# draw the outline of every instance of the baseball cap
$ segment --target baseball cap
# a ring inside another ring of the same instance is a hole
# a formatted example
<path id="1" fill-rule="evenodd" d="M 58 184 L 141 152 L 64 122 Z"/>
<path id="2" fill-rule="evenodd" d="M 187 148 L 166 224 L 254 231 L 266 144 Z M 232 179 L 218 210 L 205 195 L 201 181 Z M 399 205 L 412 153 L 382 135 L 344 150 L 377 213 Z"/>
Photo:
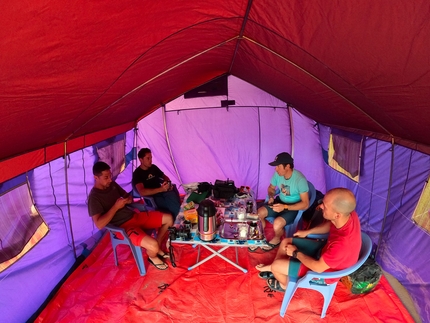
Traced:
<path id="1" fill-rule="evenodd" d="M 282 152 L 276 156 L 274 161 L 270 163 L 268 165 L 275 166 L 282 164 L 293 164 L 293 159 L 290 154 L 286 152 Z"/>

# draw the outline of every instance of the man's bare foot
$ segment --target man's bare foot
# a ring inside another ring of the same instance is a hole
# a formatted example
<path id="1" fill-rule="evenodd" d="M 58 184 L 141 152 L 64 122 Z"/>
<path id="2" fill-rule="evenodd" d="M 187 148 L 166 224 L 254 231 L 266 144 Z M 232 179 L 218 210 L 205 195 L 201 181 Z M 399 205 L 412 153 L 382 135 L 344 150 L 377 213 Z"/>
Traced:
<path id="1" fill-rule="evenodd" d="M 271 265 L 269 265 L 259 264 L 254 267 L 259 271 L 271 271 Z"/>

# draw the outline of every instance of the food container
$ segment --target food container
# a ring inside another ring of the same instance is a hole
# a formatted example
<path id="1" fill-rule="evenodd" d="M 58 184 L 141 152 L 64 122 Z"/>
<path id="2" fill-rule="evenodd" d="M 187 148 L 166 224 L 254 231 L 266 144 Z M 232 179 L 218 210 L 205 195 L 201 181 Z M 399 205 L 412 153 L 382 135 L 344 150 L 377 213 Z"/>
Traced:
<path id="1" fill-rule="evenodd" d="M 198 222 L 198 214 L 196 209 L 189 209 L 184 211 L 184 216 L 185 220 L 187 220 L 194 224 Z"/>

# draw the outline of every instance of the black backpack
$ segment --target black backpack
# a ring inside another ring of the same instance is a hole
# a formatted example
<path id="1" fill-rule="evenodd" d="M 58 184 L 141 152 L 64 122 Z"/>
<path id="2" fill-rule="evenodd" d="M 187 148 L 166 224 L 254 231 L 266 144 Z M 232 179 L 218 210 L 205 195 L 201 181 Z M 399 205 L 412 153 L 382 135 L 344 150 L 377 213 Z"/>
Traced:
<path id="1" fill-rule="evenodd" d="M 303 213 L 302 217 L 303 221 L 307 223 L 306 229 L 309 229 L 317 226 L 323 222 L 324 220 L 321 209 L 317 208 L 318 205 L 322 203 L 322 198 L 323 200 L 324 195 L 323 193 L 317 190 L 316 191 L 316 197 L 313 204 L 305 211 Z"/>

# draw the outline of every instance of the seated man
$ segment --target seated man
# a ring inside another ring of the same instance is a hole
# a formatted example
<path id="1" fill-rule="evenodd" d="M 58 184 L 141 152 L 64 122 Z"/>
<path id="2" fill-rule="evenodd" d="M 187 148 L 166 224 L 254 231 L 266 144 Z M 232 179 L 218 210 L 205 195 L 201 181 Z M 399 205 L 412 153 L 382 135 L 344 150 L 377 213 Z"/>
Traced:
<path id="1" fill-rule="evenodd" d="M 138 193 L 142 196 L 153 196 L 155 202 L 160 210 L 162 210 L 172 213 L 174 220 L 179 213 L 181 204 L 180 200 L 179 193 L 175 185 L 172 185 L 170 180 L 156 165 L 152 164 L 152 154 L 149 148 L 143 148 L 138 152 L 138 157 L 141 164 L 133 173 L 132 183 Z"/>
<path id="2" fill-rule="evenodd" d="M 125 206 L 132 202 L 132 196 L 127 194 L 124 189 L 112 180 L 112 174 L 109 165 L 103 162 L 96 162 L 93 167 L 93 171 L 95 183 L 88 197 L 88 206 L 89 214 L 92 218 L 96 226 L 100 230 L 109 224 L 119 227 L 124 228 L 127 234 L 134 245 L 140 246 L 146 250 L 148 257 L 148 261 L 159 270 L 165 270 L 169 266 L 162 260 L 170 256 L 161 250 L 160 246 L 167 233 L 168 227 L 174 223 L 170 214 L 157 211 L 143 212 L 137 213 Z M 145 233 L 145 229 L 158 229 L 157 239 L 155 239 Z"/>
<path id="3" fill-rule="evenodd" d="M 270 251 L 279 245 L 283 234 L 285 225 L 293 223 L 299 210 L 306 210 L 309 206 L 309 197 L 308 193 L 309 189 L 307 180 L 301 172 L 294 169 L 294 161 L 290 154 L 284 152 L 277 155 L 274 161 L 268 164 L 272 166 L 276 166 L 274 175 L 272 177 L 268 189 L 269 203 L 259 208 L 257 212 L 264 229 L 266 224 L 265 217 L 274 217 L 273 227 L 275 235 L 268 243 L 268 247 L 262 247 L 263 251 Z M 279 188 L 279 196 L 275 199 L 276 188 Z M 250 248 L 249 251 L 254 251 L 256 248 Z"/>
<path id="4" fill-rule="evenodd" d="M 283 240 L 274 261 L 271 265 L 257 265 L 256 268 L 260 271 L 259 276 L 262 278 L 268 279 L 267 284 L 271 289 L 284 292 L 288 281 L 288 276 L 301 277 L 305 275 L 308 270 L 320 273 L 326 271 L 336 271 L 348 268 L 356 263 L 359 257 L 359 253 L 361 248 L 361 231 L 359 219 L 357 213 L 354 211 L 356 206 L 356 200 L 352 192 L 345 188 L 336 188 L 329 191 L 325 196 L 321 205 L 325 222 L 309 230 L 297 231 L 293 236 L 299 238 L 287 238 Z M 328 238 L 325 244 L 319 246 L 320 251 L 322 247 L 321 255 L 318 257 L 316 250 L 310 250 L 317 241 L 309 239 L 300 239 L 312 234 L 325 234 L 328 233 Z M 309 255 L 311 252 L 313 256 Z"/>

